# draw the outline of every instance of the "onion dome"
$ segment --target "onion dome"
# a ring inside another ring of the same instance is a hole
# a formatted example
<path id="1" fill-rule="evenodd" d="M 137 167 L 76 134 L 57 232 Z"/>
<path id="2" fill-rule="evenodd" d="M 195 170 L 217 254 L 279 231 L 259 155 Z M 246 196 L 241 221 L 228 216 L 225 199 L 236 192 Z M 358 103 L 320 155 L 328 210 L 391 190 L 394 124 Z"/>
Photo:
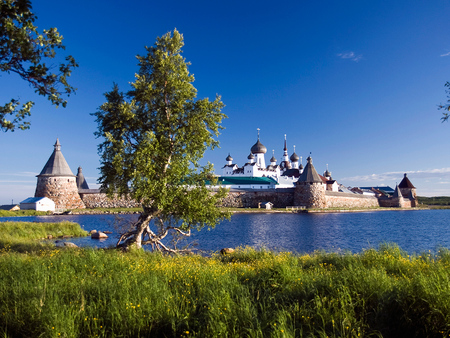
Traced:
<path id="1" fill-rule="evenodd" d="M 255 154 L 259 154 L 260 153 L 265 154 L 267 152 L 267 148 L 259 141 L 259 138 L 258 140 L 251 148 L 251 153 Z"/>
<path id="2" fill-rule="evenodd" d="M 295 152 L 291 155 L 290 160 L 293 162 L 298 162 L 300 158 Z"/>
<path id="3" fill-rule="evenodd" d="M 301 165 L 300 163 L 299 170 L 305 169 L 304 168 L 302 164 Z"/>
<path id="4" fill-rule="evenodd" d="M 277 161 L 275 157 L 273 155 L 272 158 L 271 157 L 270 162 L 276 162 Z"/>
<path id="5" fill-rule="evenodd" d="M 331 174 L 328 170 L 328 168 L 324 173 L 324 177 L 331 177 Z"/>
<path id="6" fill-rule="evenodd" d="M 255 158 L 256 157 L 252 154 L 254 153 L 250 153 L 247 158 L 250 160 Z"/>
<path id="7" fill-rule="evenodd" d="M 226 159 L 226 161 L 233 161 L 233 159 L 230 154 L 229 154 Z"/>

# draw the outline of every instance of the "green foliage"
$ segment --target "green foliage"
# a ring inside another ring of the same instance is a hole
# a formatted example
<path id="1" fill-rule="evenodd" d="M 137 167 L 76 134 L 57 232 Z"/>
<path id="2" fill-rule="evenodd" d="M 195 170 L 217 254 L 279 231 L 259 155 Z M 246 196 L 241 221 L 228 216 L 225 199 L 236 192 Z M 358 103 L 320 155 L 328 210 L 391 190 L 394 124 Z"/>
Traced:
<path id="1" fill-rule="evenodd" d="M 450 111 L 450 95 L 447 95 L 448 99 L 447 104 L 442 105 L 439 105 L 439 109 L 442 109 L 446 111 Z M 448 121 L 448 120 L 450 116 L 448 112 L 443 112 L 443 117 L 441 117 L 442 122 Z M 445 87 L 447 87 L 446 92 L 448 94 L 450 94 L 450 82 L 445 83 Z"/>
<path id="2" fill-rule="evenodd" d="M 188 70 L 188 64 L 182 56 L 183 36 L 175 30 L 159 38 L 153 47 L 146 47 L 147 55 L 137 57 L 140 67 L 131 91 L 125 95 L 114 85 L 112 91 L 105 94 L 107 102 L 103 104 L 95 114 L 98 125 L 96 136 L 106 139 L 98 147 L 101 158 L 101 188 L 110 194 L 129 195 L 143 204 L 144 211 L 135 232 L 129 235 L 138 241 L 138 237 L 148 235 L 151 239 L 149 243 L 154 244 L 167 234 L 167 230 L 188 231 L 193 228 L 211 227 L 228 214 L 215 207 L 220 199 L 226 195 L 224 189 L 212 195 L 205 186 L 205 181 L 213 178 L 213 168 L 210 163 L 202 167 L 199 162 L 208 148 L 213 149 L 218 146 L 217 136 L 222 128 L 220 124 L 225 115 L 221 111 L 224 105 L 218 95 L 213 102 L 206 98 L 196 100 L 197 91 L 191 83 L 195 80 Z M 153 219 L 157 225 L 157 232 L 146 231 L 148 222 Z"/>
<path id="3" fill-rule="evenodd" d="M 436 255 L 426 254 L 409 256 L 394 245 L 383 245 L 377 250 L 371 249 L 358 254 L 342 254 L 319 252 L 309 255 L 298 255 L 245 248 L 226 256 L 216 255 L 209 258 L 198 256 L 181 256 L 173 257 L 136 250 L 128 254 L 113 250 L 80 249 L 75 251 L 61 250 L 43 251 L 33 255 L 16 253 L 4 249 L 0 253 L 0 334 L 10 337 L 93 337 L 315 337 L 441 337 L 450 335 L 450 307 L 450 255 L 448 249 L 441 249 Z"/>
<path id="4" fill-rule="evenodd" d="M 419 196 L 417 197 L 420 204 L 441 206 L 445 206 L 450 205 L 450 198 L 449 196 L 429 197 L 425 197 Z"/>
<path id="5" fill-rule="evenodd" d="M 31 12 L 32 6 L 30 0 L 0 0 L 0 72 L 15 73 L 30 84 L 38 94 L 47 97 L 53 105 L 66 107 L 67 101 L 62 98 L 62 95 L 69 95 L 76 89 L 68 84 L 67 79 L 71 74 L 73 68 L 78 66 L 74 58 L 70 55 L 65 58 L 66 62 L 58 65 L 56 73 L 52 71 L 53 65 L 46 65 L 45 61 L 55 58 L 57 49 L 66 49 L 62 42 L 63 38 L 55 28 L 51 28 L 40 33 L 34 23 L 36 15 Z M 30 101 L 22 104 L 17 99 L 11 99 L 11 101 L 0 107 L 0 129 L 4 131 L 13 131 L 17 127 L 22 130 L 29 129 L 31 123 L 24 121 L 29 115 L 34 103 Z"/>

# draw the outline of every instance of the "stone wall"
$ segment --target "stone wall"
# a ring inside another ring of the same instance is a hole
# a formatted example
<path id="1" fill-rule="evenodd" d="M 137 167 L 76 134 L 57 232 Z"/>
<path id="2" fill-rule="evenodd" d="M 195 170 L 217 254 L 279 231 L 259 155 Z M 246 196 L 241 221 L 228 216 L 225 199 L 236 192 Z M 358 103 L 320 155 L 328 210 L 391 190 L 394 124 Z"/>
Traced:
<path id="1" fill-rule="evenodd" d="M 379 206 L 378 198 L 371 196 L 357 194 L 337 192 L 327 191 L 325 192 L 326 204 L 326 208 L 370 208 Z"/>
<path id="2" fill-rule="evenodd" d="M 222 202 L 221 206 L 228 207 L 233 207 L 237 208 L 241 207 L 246 208 L 258 208 L 258 203 L 265 202 L 269 202 L 273 203 L 273 207 L 278 208 L 282 208 L 293 205 L 293 189 L 285 189 L 249 191 L 239 190 L 234 190 L 230 191 L 228 195 Z"/>
<path id="3" fill-rule="evenodd" d="M 314 208 L 326 208 L 326 202 L 324 185 L 321 183 L 316 183 L 302 182 L 297 184 L 295 188 L 294 199 L 294 206 L 302 206 Z"/>
<path id="4" fill-rule="evenodd" d="M 38 179 L 37 185 L 35 193 L 35 197 L 47 197 L 54 201 L 56 210 L 75 209 L 83 209 L 85 206 L 78 193 L 78 189 L 76 183 L 76 177 L 66 177 L 62 176 L 60 177 L 40 176 Z"/>
<path id="5" fill-rule="evenodd" d="M 80 193 L 80 196 L 87 208 L 132 208 L 141 207 L 141 204 L 130 198 L 121 197 L 115 196 L 114 198 L 110 198 L 104 193 Z"/>

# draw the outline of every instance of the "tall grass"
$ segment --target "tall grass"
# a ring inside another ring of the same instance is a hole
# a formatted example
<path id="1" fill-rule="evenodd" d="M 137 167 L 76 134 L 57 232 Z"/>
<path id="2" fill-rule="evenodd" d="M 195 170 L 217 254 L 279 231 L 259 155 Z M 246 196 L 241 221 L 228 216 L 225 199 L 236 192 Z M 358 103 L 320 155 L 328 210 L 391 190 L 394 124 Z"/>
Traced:
<path id="1" fill-rule="evenodd" d="M 227 256 L 202 257 L 198 256 L 171 257 L 140 251 L 124 254 L 114 250 L 44 250 L 35 254 L 21 254 L 3 248 L 0 256 L 0 334 L 6 337 L 262 337 L 369 337 L 442 337 L 450 334 L 450 252 L 444 248 L 435 255 L 428 254 L 409 256 L 394 245 L 386 245 L 357 254 L 339 254 L 319 252 L 309 255 L 297 255 L 245 248 Z"/>

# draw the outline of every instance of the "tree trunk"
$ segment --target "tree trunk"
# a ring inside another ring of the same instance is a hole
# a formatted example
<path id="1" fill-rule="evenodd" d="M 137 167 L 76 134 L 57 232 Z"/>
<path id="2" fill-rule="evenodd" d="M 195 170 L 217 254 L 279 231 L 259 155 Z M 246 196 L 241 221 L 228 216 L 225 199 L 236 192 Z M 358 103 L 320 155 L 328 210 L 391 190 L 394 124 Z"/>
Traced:
<path id="1" fill-rule="evenodd" d="M 134 226 L 134 229 L 122 234 L 116 246 L 121 247 L 126 249 L 132 246 L 138 248 L 142 248 L 142 241 L 144 232 L 147 227 L 153 216 L 153 215 L 146 212 L 145 207 L 143 212 L 140 216 L 137 222 Z"/>

